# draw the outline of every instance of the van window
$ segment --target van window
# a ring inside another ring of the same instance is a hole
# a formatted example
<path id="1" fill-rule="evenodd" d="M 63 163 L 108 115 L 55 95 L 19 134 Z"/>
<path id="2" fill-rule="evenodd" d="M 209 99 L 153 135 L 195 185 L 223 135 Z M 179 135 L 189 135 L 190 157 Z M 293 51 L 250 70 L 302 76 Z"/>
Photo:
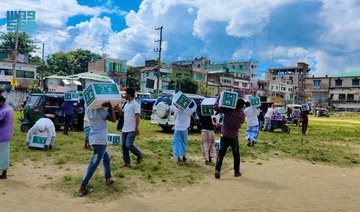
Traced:
<path id="1" fill-rule="evenodd" d="M 156 101 L 155 105 L 156 105 L 161 102 L 165 102 L 166 104 L 171 105 L 172 103 L 172 96 L 160 96 Z"/>

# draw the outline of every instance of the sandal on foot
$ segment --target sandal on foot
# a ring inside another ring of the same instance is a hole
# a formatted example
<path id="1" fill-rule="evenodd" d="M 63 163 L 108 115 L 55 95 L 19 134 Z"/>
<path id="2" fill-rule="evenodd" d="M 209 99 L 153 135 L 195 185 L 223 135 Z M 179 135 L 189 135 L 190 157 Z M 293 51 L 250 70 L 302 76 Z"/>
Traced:
<path id="1" fill-rule="evenodd" d="M 86 188 L 84 191 L 79 191 L 78 196 L 81 197 L 85 196 L 93 192 L 94 192 L 94 190 L 90 188 Z"/>

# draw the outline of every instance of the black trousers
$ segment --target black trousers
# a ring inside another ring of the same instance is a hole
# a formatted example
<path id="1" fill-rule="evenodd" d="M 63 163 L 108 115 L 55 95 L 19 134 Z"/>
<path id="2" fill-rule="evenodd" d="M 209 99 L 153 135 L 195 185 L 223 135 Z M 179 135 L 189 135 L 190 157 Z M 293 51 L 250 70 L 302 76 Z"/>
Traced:
<path id="1" fill-rule="evenodd" d="M 73 115 L 66 115 L 65 118 L 65 123 L 63 132 L 64 134 L 68 134 L 69 129 L 71 124 L 72 116 Z"/>
<path id="2" fill-rule="evenodd" d="M 307 129 L 308 125 L 308 121 L 302 121 L 302 134 L 304 134 L 305 136 Z"/>
<path id="3" fill-rule="evenodd" d="M 221 137 L 220 146 L 220 148 L 217 159 L 216 164 L 215 170 L 220 172 L 224 156 L 225 156 L 228 148 L 230 146 L 232 150 L 234 161 L 234 173 L 239 173 L 240 171 L 240 155 L 238 138 L 235 138 Z"/>

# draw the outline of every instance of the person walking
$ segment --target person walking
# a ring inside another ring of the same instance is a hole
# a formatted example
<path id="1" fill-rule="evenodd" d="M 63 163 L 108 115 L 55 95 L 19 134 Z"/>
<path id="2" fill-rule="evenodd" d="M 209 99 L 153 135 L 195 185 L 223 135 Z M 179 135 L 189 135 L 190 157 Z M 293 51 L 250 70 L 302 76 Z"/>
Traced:
<path id="1" fill-rule="evenodd" d="M 189 106 L 185 109 L 180 108 L 176 106 L 174 117 L 175 115 L 175 129 L 172 141 L 172 145 L 173 153 L 174 157 L 177 158 L 177 164 L 179 165 L 183 165 L 187 160 L 186 156 L 188 141 L 188 129 L 190 125 L 191 119 L 192 114 L 196 111 L 197 107 L 197 106 L 193 99 Z"/>
<path id="2" fill-rule="evenodd" d="M 198 114 L 201 125 L 201 143 L 202 151 L 206 166 L 212 163 L 212 159 L 216 156 L 214 128 L 215 129 L 211 116 L 203 116 L 200 111 L 200 113 Z M 202 105 L 197 106 L 200 108 L 201 106 Z"/>
<path id="3" fill-rule="evenodd" d="M 115 182 L 112 179 L 110 164 L 110 156 L 107 151 L 107 145 L 108 141 L 107 137 L 108 133 L 108 126 L 107 121 L 116 122 L 114 110 L 110 102 L 106 102 L 102 104 L 103 108 L 95 109 L 90 109 L 87 111 L 87 115 L 90 125 L 89 141 L 92 146 L 93 150 L 93 154 L 90 160 L 88 167 L 84 176 L 82 180 L 78 195 L 80 197 L 81 197 L 93 192 L 94 190 L 87 187 L 88 184 L 93 175 L 101 161 L 103 162 L 105 178 L 105 185 L 109 186 Z M 108 110 L 104 109 L 108 107 Z"/>
<path id="4" fill-rule="evenodd" d="M 243 99 L 238 99 L 237 102 L 236 108 L 234 109 L 223 108 L 219 107 L 219 97 L 214 106 L 214 110 L 217 111 L 222 112 L 224 116 L 223 124 L 221 130 L 220 148 L 217 159 L 215 169 L 215 178 L 219 179 L 222 165 L 223 159 L 226 154 L 228 148 L 230 145 L 233 153 L 234 163 L 234 176 L 237 177 L 241 176 L 240 167 L 240 156 L 238 136 L 240 126 L 244 123 L 245 119 L 245 115 L 243 109 L 245 102 Z"/>
<path id="5" fill-rule="evenodd" d="M 0 175 L 0 179 L 7 179 L 7 171 L 9 167 L 10 149 L 10 142 L 12 138 L 14 122 L 14 112 L 12 107 L 6 104 L 6 100 L 5 97 L 0 94 L 0 148 L 0 171 L 2 171 L 2 174 Z"/>
<path id="6" fill-rule="evenodd" d="M 302 125 L 302 134 L 305 135 L 307 130 L 308 124 L 308 115 L 309 111 L 301 111 L 300 114 Z"/>
<path id="7" fill-rule="evenodd" d="M 122 129 L 122 151 L 124 163 L 124 167 L 131 166 L 129 151 L 137 156 L 136 164 L 140 164 L 142 161 L 144 155 L 134 144 L 136 136 L 140 135 L 139 127 L 140 119 L 140 106 L 134 98 L 135 96 L 135 90 L 131 88 L 127 88 L 125 95 L 127 102 L 122 110 L 119 106 L 118 109 L 119 113 L 124 115 L 124 121 Z"/>
<path id="8" fill-rule="evenodd" d="M 259 132 L 259 122 L 258 117 L 260 113 L 260 110 L 256 108 L 250 106 L 250 102 L 247 102 L 245 103 L 246 107 L 244 111 L 247 121 L 247 125 L 245 138 L 247 141 L 247 146 L 251 146 L 250 147 L 254 146 L 257 140 Z"/>
<path id="9" fill-rule="evenodd" d="M 274 105 L 270 105 L 272 106 L 268 108 L 266 113 L 265 115 L 264 130 L 265 131 L 270 131 L 271 129 L 271 120 L 272 116 L 274 113 L 275 112 Z"/>
<path id="10" fill-rule="evenodd" d="M 73 102 L 71 101 L 64 101 L 61 106 L 64 114 L 65 116 L 65 123 L 64 127 L 63 134 L 68 135 L 68 133 L 71 123 L 72 117 L 74 113 L 74 109 Z"/>

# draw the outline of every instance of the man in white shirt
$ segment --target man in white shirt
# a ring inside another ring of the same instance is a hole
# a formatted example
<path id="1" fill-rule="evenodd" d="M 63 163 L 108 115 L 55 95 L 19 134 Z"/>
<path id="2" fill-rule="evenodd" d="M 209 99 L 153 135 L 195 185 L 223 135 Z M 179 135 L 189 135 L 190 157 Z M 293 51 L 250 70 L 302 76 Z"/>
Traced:
<path id="1" fill-rule="evenodd" d="M 191 116 L 195 111 L 197 107 L 196 103 L 192 100 L 192 102 L 187 109 L 176 108 L 175 113 L 175 129 L 173 137 L 172 145 L 173 149 L 173 154 L 177 159 L 177 165 L 181 165 L 186 162 L 186 155 L 188 140 L 188 127 L 190 126 Z"/>
<path id="2" fill-rule="evenodd" d="M 54 124 L 53 123 L 49 118 L 40 118 L 30 130 L 28 131 L 27 136 L 27 145 L 29 145 L 29 140 L 31 135 L 39 135 L 47 137 L 46 142 L 44 147 L 47 151 L 47 149 L 51 149 L 54 144 L 55 140 L 56 133 Z"/>
<path id="3" fill-rule="evenodd" d="M 134 145 L 135 137 L 140 135 L 139 127 L 140 119 L 140 106 L 134 98 L 135 94 L 135 90 L 131 88 L 126 88 L 126 98 L 128 101 L 123 109 L 119 108 L 119 112 L 124 114 L 124 124 L 122 130 L 122 150 L 124 163 L 124 167 L 130 166 L 130 160 L 129 151 L 137 156 L 136 164 L 141 164 L 144 154 Z"/>
<path id="4" fill-rule="evenodd" d="M 245 138 L 248 142 L 247 141 L 247 146 L 251 146 L 252 148 L 256 142 L 258 136 L 259 130 L 259 126 L 258 115 L 260 114 L 260 110 L 254 107 L 250 106 L 250 102 L 246 102 L 245 105 L 246 105 L 246 109 L 244 111 L 247 121 L 247 125 Z"/>
<path id="5" fill-rule="evenodd" d="M 271 129 L 271 120 L 272 116 L 274 113 L 275 112 L 274 105 L 271 105 L 270 109 L 269 107 L 265 115 L 264 130 L 265 131 L 270 131 Z"/>

